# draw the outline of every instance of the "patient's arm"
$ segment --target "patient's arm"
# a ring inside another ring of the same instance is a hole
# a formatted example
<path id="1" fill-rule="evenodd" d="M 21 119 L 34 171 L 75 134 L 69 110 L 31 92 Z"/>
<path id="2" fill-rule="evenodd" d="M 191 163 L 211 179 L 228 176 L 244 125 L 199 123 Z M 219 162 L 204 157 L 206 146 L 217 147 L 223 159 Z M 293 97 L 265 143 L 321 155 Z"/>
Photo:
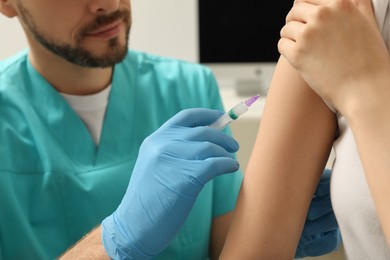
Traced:
<path id="1" fill-rule="evenodd" d="M 244 178 L 233 220 L 222 254 L 220 259 L 271 259 L 293 259 L 312 196 L 328 158 L 335 135 L 337 125 L 336 116 L 324 103 L 306 84 L 282 57 L 277 65 L 268 95 L 264 113 L 261 121 L 257 138 Z"/>

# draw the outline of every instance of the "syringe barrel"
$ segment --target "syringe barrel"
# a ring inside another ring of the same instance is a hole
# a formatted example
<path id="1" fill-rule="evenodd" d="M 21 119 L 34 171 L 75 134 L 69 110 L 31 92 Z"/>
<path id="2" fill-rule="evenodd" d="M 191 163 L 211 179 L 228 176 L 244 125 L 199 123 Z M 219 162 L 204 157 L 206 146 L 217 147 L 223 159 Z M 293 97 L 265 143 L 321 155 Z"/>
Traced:
<path id="1" fill-rule="evenodd" d="M 247 111 L 248 111 L 248 107 L 244 102 L 240 102 L 240 103 L 231 109 L 230 109 L 228 113 L 231 119 L 236 120 L 238 118 Z"/>
<path id="2" fill-rule="evenodd" d="M 217 129 L 222 129 L 228 125 L 229 123 L 233 121 L 230 116 L 226 113 L 225 113 L 213 123 L 210 125 L 208 126 Z"/>

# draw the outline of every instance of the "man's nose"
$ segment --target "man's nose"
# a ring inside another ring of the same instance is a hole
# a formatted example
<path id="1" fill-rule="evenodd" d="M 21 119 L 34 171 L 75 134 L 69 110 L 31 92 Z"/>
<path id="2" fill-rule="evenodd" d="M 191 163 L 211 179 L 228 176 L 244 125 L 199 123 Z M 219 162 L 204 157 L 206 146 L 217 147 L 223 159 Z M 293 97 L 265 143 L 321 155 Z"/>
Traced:
<path id="1" fill-rule="evenodd" d="M 108 14 L 118 10 L 119 6 L 120 0 L 91 0 L 88 5 L 88 10 L 94 14 Z"/>

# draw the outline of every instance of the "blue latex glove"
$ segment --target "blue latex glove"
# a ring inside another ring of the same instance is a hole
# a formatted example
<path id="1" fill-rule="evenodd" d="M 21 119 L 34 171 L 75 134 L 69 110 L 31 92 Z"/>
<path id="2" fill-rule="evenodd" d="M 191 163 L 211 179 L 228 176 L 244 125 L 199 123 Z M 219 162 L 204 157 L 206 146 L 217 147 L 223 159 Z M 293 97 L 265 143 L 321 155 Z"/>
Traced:
<path id="1" fill-rule="evenodd" d="M 232 153 L 238 150 L 238 144 L 232 137 L 212 128 L 206 127 L 223 114 L 219 111 L 207 109 L 189 109 L 180 112 L 169 120 L 156 131 L 144 140 L 140 148 L 138 157 L 125 196 L 116 211 L 102 222 L 102 235 L 104 247 L 109 256 L 114 259 L 148 259 L 160 253 L 175 236 L 187 217 L 199 193 L 207 182 L 219 175 L 235 172 L 240 168 Z"/>
<path id="2" fill-rule="evenodd" d="M 326 254 L 336 250 L 339 248 L 341 242 L 341 238 L 338 226 L 331 203 L 330 196 L 330 178 L 331 172 L 329 169 L 325 169 L 310 206 L 309 209 L 306 222 L 303 231 L 296 253 L 295 257 L 300 258 L 310 256 L 318 256 Z"/>

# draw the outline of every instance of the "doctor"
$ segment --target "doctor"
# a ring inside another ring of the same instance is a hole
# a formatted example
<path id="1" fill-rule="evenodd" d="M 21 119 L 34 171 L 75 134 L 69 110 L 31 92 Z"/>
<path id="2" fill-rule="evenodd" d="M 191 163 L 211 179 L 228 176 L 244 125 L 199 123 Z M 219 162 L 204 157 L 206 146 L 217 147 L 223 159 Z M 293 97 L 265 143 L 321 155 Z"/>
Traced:
<path id="1" fill-rule="evenodd" d="M 217 258 L 223 246 L 242 177 L 234 154 L 238 149 L 238 144 L 230 135 L 230 131 L 221 132 L 205 127 L 221 115 L 223 108 L 216 83 L 210 71 L 202 66 L 127 50 L 128 36 L 131 25 L 131 8 L 129 0 L 0 0 L 0 11 L 7 17 L 19 19 L 26 35 L 30 48 L 0 63 L 0 206 L 0 259 L 52 259 L 64 253 L 63 258 L 118 259 L 196 259 Z M 297 254 L 298 257 L 326 253 L 339 247 L 339 234 L 328 197 L 328 172 L 317 191 Z"/>

